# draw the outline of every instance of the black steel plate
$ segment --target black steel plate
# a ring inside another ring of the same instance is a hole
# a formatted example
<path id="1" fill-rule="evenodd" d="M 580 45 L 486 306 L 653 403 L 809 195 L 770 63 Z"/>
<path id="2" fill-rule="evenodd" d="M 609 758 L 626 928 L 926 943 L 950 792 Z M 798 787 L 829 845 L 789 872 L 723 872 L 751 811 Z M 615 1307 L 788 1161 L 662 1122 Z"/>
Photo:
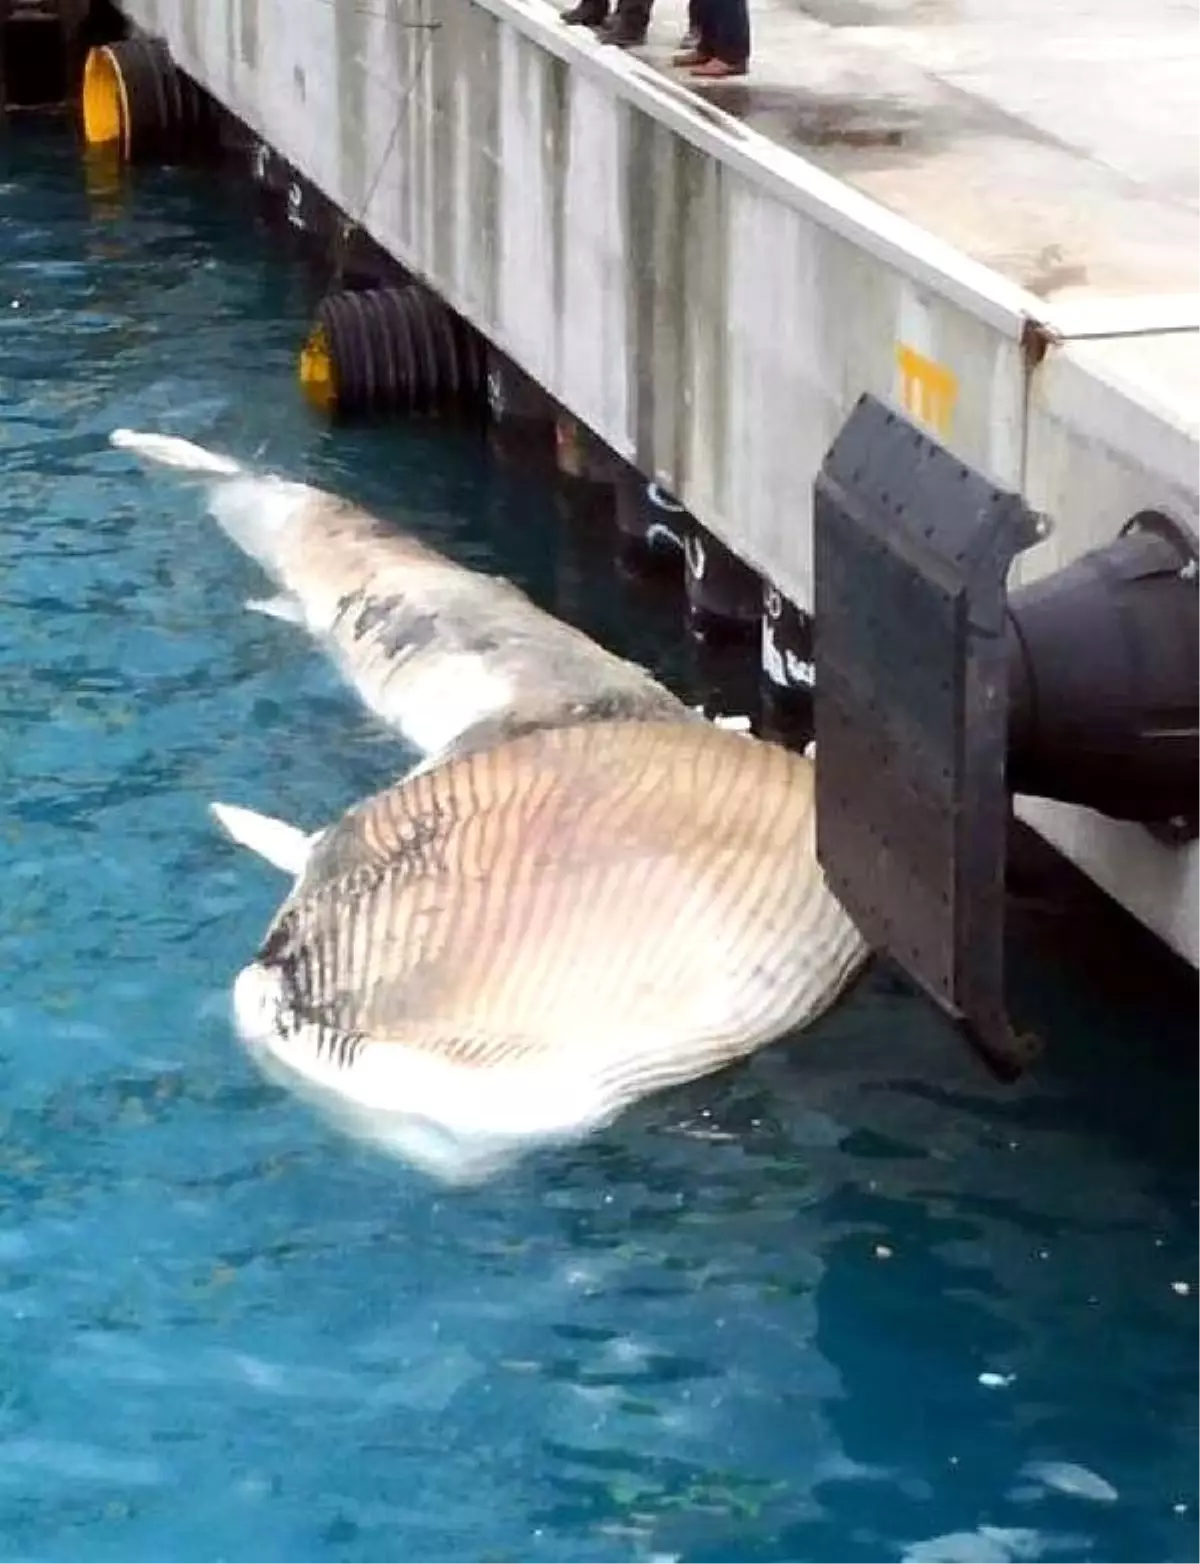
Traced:
<path id="1" fill-rule="evenodd" d="M 1005 776 L 1007 728 L 1006 579 L 1013 557 L 1039 537 L 1038 519 L 1020 497 L 996 488 L 879 399 L 863 395 L 825 458 L 814 494 L 815 716 L 819 856 L 831 885 L 876 951 L 889 956 L 970 1033 L 999 1068 L 1019 1069 L 1028 1050 L 1009 1027 L 1004 1000 L 1004 867 L 1009 804 Z"/>

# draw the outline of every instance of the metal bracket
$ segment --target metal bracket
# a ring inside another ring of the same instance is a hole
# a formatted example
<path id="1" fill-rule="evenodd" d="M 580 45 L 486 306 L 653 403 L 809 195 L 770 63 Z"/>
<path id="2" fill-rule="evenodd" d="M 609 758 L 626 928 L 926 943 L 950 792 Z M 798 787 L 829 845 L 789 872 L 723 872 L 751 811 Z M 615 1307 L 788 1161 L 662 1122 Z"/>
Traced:
<path id="1" fill-rule="evenodd" d="M 1037 1045 L 1013 1033 L 1004 997 L 1005 860 L 1009 802 L 1005 770 L 1008 706 L 1005 618 L 1007 574 L 1014 558 L 1046 533 L 1045 523 L 1019 496 L 996 488 L 882 401 L 864 394 L 825 457 L 814 493 L 815 718 L 818 855 L 830 884 L 871 945 L 896 963 L 967 1032 L 995 1070 L 1010 1077 L 1024 1069 Z"/>

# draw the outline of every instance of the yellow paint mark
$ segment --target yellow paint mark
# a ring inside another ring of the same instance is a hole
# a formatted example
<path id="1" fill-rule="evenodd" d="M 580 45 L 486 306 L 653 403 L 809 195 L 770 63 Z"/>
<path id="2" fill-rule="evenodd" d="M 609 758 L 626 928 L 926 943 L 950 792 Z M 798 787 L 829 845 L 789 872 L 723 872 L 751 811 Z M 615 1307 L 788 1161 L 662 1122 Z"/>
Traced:
<path id="1" fill-rule="evenodd" d="M 86 58 L 82 86 L 82 116 L 85 142 L 90 146 L 118 144 L 127 159 L 130 149 L 130 127 L 126 86 L 117 55 L 109 46 L 92 47 Z"/>
<path id="2" fill-rule="evenodd" d="M 895 354 L 900 380 L 900 401 L 906 414 L 925 425 L 940 437 L 948 436 L 951 428 L 958 391 L 957 377 L 946 366 L 926 357 L 904 343 L 896 343 Z"/>
<path id="3" fill-rule="evenodd" d="M 324 326 L 319 323 L 314 326 L 302 348 L 299 358 L 299 377 L 302 391 L 312 406 L 328 415 L 337 406 L 338 395 L 337 379 L 331 344 Z"/>

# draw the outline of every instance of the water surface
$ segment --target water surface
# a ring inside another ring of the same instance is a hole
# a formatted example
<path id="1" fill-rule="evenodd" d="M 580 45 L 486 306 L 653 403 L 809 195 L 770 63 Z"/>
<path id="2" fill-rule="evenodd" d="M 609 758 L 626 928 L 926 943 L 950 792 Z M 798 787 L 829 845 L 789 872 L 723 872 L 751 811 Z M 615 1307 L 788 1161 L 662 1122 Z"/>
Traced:
<path id="1" fill-rule="evenodd" d="M 29 129 L 0 140 L 0 1204 L 0 1555 L 19 1560 L 595 1560 L 1196 1559 L 1195 988 L 1126 931 L 1072 926 L 1044 907 L 1016 949 L 1018 995 L 1050 1042 L 1037 1074 L 1013 1089 L 994 1084 L 923 1001 L 878 973 L 806 1037 L 710 1081 L 645 1104 L 584 1147 L 539 1158 L 479 1191 L 450 1193 L 347 1139 L 259 1077 L 230 1034 L 226 994 L 283 890 L 273 873 L 216 834 L 205 806 L 220 797 L 315 826 L 406 762 L 292 628 L 243 611 L 264 582 L 203 517 L 198 493 L 167 475 L 151 479 L 104 442 L 115 425 L 170 429 L 355 495 L 467 562 L 512 574 L 539 598 L 679 680 L 687 661 L 655 610 L 585 573 L 549 495 L 466 437 L 424 428 L 327 432 L 299 404 L 293 358 L 314 302 L 305 273 L 247 219 L 246 201 L 197 174 L 146 172 L 125 190 L 88 180 L 70 136 Z M 1046 1461 L 1057 1488 L 1021 1472 Z"/>

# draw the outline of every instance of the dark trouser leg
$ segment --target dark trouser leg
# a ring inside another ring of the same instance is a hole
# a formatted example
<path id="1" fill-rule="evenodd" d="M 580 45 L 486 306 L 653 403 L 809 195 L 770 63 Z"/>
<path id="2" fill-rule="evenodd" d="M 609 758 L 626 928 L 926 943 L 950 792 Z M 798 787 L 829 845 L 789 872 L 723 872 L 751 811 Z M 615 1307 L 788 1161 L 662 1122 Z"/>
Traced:
<path id="1" fill-rule="evenodd" d="M 705 51 L 728 63 L 741 65 L 748 61 L 750 53 L 750 30 L 747 0 L 699 0 L 701 15 L 701 29 Z"/>
<path id="2" fill-rule="evenodd" d="M 710 17 L 712 9 L 712 0 L 688 0 L 688 38 L 692 48 L 705 55 L 711 52 L 710 31 Z"/>

